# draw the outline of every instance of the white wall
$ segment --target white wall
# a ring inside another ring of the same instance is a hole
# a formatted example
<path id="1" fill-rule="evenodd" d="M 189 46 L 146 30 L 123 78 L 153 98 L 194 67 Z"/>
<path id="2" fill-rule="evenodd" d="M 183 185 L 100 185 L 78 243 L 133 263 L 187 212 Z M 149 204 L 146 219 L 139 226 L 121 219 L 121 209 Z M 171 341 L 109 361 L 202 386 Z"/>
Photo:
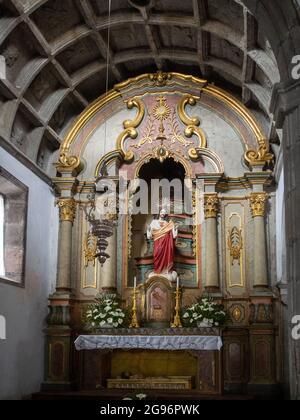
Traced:
<path id="1" fill-rule="evenodd" d="M 51 192 L 50 187 L 0 147 L 0 165 L 29 187 L 29 197 L 27 237 L 25 289 L 10 285 L 0 283 L 0 314 L 6 318 L 7 330 L 7 337 L 6 341 L 0 340 L 0 399 L 19 399 L 39 390 L 43 380 L 44 364 L 44 337 L 43 330 L 47 313 L 47 297 L 54 290 L 56 275 L 57 245 L 58 219 L 54 196 Z"/>

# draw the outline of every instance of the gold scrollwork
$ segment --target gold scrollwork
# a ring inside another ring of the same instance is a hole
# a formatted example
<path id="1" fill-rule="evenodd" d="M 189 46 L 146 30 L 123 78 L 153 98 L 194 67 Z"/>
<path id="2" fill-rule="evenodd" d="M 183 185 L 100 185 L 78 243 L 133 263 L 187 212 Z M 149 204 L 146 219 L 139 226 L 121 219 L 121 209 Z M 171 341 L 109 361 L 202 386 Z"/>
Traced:
<path id="1" fill-rule="evenodd" d="M 96 256 L 97 252 L 97 239 L 91 232 L 87 232 L 86 235 L 84 243 L 84 255 L 85 267 L 88 267 L 90 263 L 91 264 L 95 267 Z"/>
<path id="2" fill-rule="evenodd" d="M 145 107 L 143 103 L 140 99 L 131 99 L 127 101 L 127 108 L 130 110 L 134 108 L 135 106 L 138 110 L 138 114 L 134 120 L 128 120 L 124 121 L 123 125 L 125 129 L 132 127 L 136 128 L 140 125 L 144 117 L 145 111 Z"/>
<path id="3" fill-rule="evenodd" d="M 259 147 L 265 145 L 265 136 L 256 121 L 247 109 L 232 96 L 215 86 L 208 84 L 207 80 L 200 79 L 192 76 L 178 73 L 165 73 L 159 72 L 155 74 L 145 74 L 127 80 L 114 86 L 114 89 L 107 94 L 103 96 L 89 106 L 80 116 L 70 130 L 64 140 L 61 146 L 61 155 L 67 155 L 81 130 L 97 113 L 111 102 L 121 99 L 122 95 L 120 91 L 123 89 L 127 89 L 132 85 L 149 86 L 153 84 L 160 86 L 168 85 L 171 80 L 174 85 L 179 84 L 183 82 L 197 85 L 204 94 L 223 102 L 227 106 L 235 110 L 239 117 L 244 121 L 254 134 Z M 189 125 L 198 125 L 193 123 Z M 193 103 L 193 99 L 189 100 Z"/>
<path id="4" fill-rule="evenodd" d="M 74 156 L 69 156 L 68 157 L 66 153 L 61 153 L 59 159 L 58 163 L 55 165 L 59 173 L 64 173 L 68 172 L 77 174 L 81 171 L 82 167 L 82 163 L 80 159 L 78 157 Z"/>
<path id="5" fill-rule="evenodd" d="M 266 144 L 261 146 L 260 146 L 258 150 L 257 151 L 253 150 L 248 150 L 245 154 L 245 158 L 246 162 L 250 164 L 250 166 L 263 166 L 268 163 L 270 163 L 274 160 L 274 156 L 273 154 L 269 152 L 269 148 Z"/>
<path id="6" fill-rule="evenodd" d="M 143 138 L 138 142 L 139 143 L 132 146 L 137 149 L 138 149 L 146 143 L 152 144 L 154 140 L 154 122 L 153 118 L 150 117 L 145 128 L 145 134 Z"/>
<path id="7" fill-rule="evenodd" d="M 237 262 L 238 260 L 239 266 L 241 263 L 241 252 L 243 248 L 242 229 L 238 229 L 235 225 L 229 232 L 228 241 L 228 246 L 230 251 L 231 261 L 232 266 L 236 260 Z"/>
<path id="8" fill-rule="evenodd" d="M 187 115 L 186 110 L 186 105 L 195 106 L 198 98 L 190 95 L 182 98 L 179 103 L 178 108 L 178 114 L 182 122 L 187 126 L 184 133 L 187 138 L 191 138 L 194 134 L 197 136 L 199 141 L 198 148 L 204 149 L 207 147 L 207 143 L 205 135 L 203 131 L 200 127 L 200 122 L 199 118 L 195 117 L 191 117 Z M 188 153 L 190 159 L 195 161 L 199 159 L 199 154 L 196 148 L 191 148 Z"/>
<path id="9" fill-rule="evenodd" d="M 190 95 L 188 96 L 183 97 L 179 104 L 178 109 L 178 113 L 182 121 L 186 126 L 191 126 L 189 125 L 196 126 L 200 126 L 200 122 L 199 118 L 195 117 L 190 117 L 187 115 L 185 110 L 187 105 L 194 106 L 195 106 L 197 102 L 197 98 Z"/>
<path id="10" fill-rule="evenodd" d="M 204 205 L 205 219 L 214 218 L 216 218 L 218 213 L 219 207 L 219 199 L 217 194 L 213 193 L 214 194 L 206 194 L 204 198 Z"/>
<path id="11" fill-rule="evenodd" d="M 127 138 L 136 139 L 138 135 L 138 133 L 136 129 L 132 127 L 130 127 L 121 133 L 117 140 L 117 148 L 122 151 L 124 158 L 125 161 L 127 162 L 131 161 L 134 157 L 134 155 L 132 151 L 131 150 L 127 151 L 124 150 L 124 143 Z"/>
<path id="12" fill-rule="evenodd" d="M 191 148 L 190 150 L 189 148 L 188 154 L 189 158 L 193 161 L 197 161 L 199 159 L 200 155 L 200 149 L 196 148 Z"/>
<path id="13" fill-rule="evenodd" d="M 268 194 L 264 192 L 260 193 L 252 193 L 250 197 L 250 202 L 252 214 L 253 217 L 264 217 L 265 215 L 266 205 L 268 198 Z"/>
<path id="14" fill-rule="evenodd" d="M 77 206 L 75 200 L 72 198 L 69 198 L 65 199 L 60 199 L 56 202 L 59 208 L 60 218 L 60 220 L 64 222 L 66 221 L 71 222 L 73 223 L 75 219 L 76 215 L 76 208 Z"/>
<path id="15" fill-rule="evenodd" d="M 186 140 L 181 134 L 178 122 L 177 121 L 175 110 L 172 114 L 171 119 L 172 123 L 171 121 L 170 128 L 171 128 L 170 139 L 172 144 L 177 142 L 182 144 L 185 148 L 186 147 L 193 144 L 193 142 L 191 141 Z"/>
<path id="16" fill-rule="evenodd" d="M 130 150 L 125 152 L 124 143 L 127 138 L 136 139 L 138 135 L 136 128 L 140 125 L 144 117 L 145 113 L 145 107 L 142 101 L 138 99 L 132 99 L 127 102 L 127 108 L 132 110 L 135 106 L 138 110 L 138 114 L 134 120 L 128 120 L 124 121 L 123 125 L 125 130 L 120 134 L 117 140 L 117 150 L 121 150 L 124 156 L 124 160 L 127 162 L 131 161 L 134 157 L 134 153 Z"/>

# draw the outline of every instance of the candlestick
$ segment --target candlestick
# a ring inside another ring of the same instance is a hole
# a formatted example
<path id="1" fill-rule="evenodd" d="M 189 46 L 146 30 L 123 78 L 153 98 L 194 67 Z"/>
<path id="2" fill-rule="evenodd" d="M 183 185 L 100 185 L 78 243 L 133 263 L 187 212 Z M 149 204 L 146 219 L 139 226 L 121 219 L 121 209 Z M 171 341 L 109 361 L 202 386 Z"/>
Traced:
<path id="1" fill-rule="evenodd" d="M 134 289 L 136 289 L 137 285 L 137 278 L 135 275 L 134 280 Z"/>
<path id="2" fill-rule="evenodd" d="M 175 314 L 173 323 L 171 324 L 171 328 L 182 328 L 182 325 L 180 315 L 180 303 L 181 293 L 179 285 L 179 277 L 177 280 L 177 286 L 175 294 Z"/>
<path id="3" fill-rule="evenodd" d="M 137 315 L 137 296 L 139 292 L 137 291 L 136 286 L 136 278 L 135 280 L 135 285 L 132 296 L 132 316 L 131 323 L 129 327 L 132 328 L 140 328 Z"/>

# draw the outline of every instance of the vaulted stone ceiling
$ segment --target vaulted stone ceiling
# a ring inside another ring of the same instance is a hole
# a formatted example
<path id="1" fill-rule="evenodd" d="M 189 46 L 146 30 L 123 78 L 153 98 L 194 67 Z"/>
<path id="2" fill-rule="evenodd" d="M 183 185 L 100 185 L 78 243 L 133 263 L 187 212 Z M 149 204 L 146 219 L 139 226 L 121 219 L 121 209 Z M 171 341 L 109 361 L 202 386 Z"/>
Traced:
<path id="1" fill-rule="evenodd" d="M 7 65 L 7 79 L 0 81 L 0 136 L 24 154 L 43 171 L 51 173 L 51 156 L 57 151 L 68 128 L 76 116 L 95 99 L 105 92 L 107 46 L 108 42 L 108 0 L 0 0 L 0 54 L 5 57 Z M 273 87 L 280 79 L 276 61 L 268 41 L 258 27 L 255 19 L 240 0 L 112 0 L 109 82 L 110 88 L 116 83 L 143 72 L 168 71 L 178 71 L 205 78 L 228 90 L 240 99 L 254 112 L 270 137 L 275 137 L 269 106 Z"/>

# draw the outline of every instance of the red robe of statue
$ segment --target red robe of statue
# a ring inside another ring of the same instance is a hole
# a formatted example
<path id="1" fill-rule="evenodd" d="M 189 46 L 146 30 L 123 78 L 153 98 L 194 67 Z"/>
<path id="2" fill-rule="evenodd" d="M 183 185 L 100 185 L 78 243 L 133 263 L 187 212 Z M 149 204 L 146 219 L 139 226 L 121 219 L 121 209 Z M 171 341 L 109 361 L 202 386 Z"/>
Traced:
<path id="1" fill-rule="evenodd" d="M 161 229 L 153 230 L 154 248 L 154 269 L 155 273 L 159 274 L 164 273 L 170 273 L 173 271 L 174 259 L 174 239 L 173 235 L 174 223 L 172 222 L 165 222 Z"/>

